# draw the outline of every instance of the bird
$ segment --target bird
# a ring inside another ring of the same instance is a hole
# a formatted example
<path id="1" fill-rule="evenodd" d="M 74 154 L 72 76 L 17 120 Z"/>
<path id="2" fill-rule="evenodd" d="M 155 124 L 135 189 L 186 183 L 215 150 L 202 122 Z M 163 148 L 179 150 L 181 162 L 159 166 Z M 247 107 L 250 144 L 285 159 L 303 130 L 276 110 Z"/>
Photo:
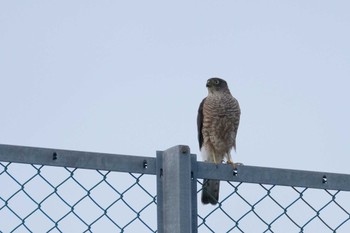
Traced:
<path id="1" fill-rule="evenodd" d="M 198 135 L 199 147 L 202 157 L 205 162 L 209 162 L 217 164 L 222 163 L 226 157 L 227 164 L 229 164 L 234 166 L 239 165 L 232 162 L 231 153 L 232 148 L 236 151 L 236 137 L 240 119 L 241 111 L 237 99 L 232 96 L 226 81 L 218 77 L 214 77 L 207 80 L 206 86 L 208 90 L 208 95 L 201 102 L 199 106 L 197 118 Z M 220 180 L 203 179 L 202 192 L 201 200 L 203 204 L 208 204 L 217 205 L 219 198 L 219 194 Z"/>

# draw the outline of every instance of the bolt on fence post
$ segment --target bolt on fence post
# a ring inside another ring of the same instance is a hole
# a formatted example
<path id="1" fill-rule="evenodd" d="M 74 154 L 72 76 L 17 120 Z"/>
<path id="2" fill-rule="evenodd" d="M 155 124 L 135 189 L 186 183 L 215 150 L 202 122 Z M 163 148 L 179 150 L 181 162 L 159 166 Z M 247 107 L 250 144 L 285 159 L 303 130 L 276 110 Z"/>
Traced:
<path id="1" fill-rule="evenodd" d="M 158 233 L 196 233 L 198 229 L 193 227 L 193 223 L 197 223 L 197 219 L 193 219 L 197 214 L 197 209 L 192 209 L 198 205 L 196 205 L 197 199 L 193 200 L 193 180 L 192 161 L 189 147 L 180 145 L 161 152 L 157 151 L 157 211 Z M 195 216 L 193 213 L 195 211 Z"/>

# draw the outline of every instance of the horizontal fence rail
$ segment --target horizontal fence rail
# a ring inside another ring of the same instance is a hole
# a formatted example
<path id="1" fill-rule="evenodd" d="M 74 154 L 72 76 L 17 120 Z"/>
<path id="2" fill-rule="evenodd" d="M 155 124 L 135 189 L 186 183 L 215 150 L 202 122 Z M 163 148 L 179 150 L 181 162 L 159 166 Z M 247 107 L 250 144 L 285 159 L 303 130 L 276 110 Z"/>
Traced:
<path id="1" fill-rule="evenodd" d="M 164 151 L 158 151 L 156 157 L 136 156 L 40 148 L 6 145 L 0 145 L 0 232 L 186 232 L 350 232 L 350 191 L 350 175 L 331 173 L 259 167 L 241 165 L 234 169 L 231 165 L 198 162 L 187 146 L 177 146 Z M 221 180 L 219 203 L 215 205 L 202 205 L 197 197 L 201 192 L 203 179 L 214 179 Z"/>
<path id="2" fill-rule="evenodd" d="M 325 172 L 320 172 L 297 170 L 261 167 L 240 165 L 234 170 L 232 166 L 224 164 L 217 165 L 210 163 L 198 162 L 197 169 L 197 178 L 206 178 L 230 181 L 264 184 L 268 184 L 288 186 L 305 187 L 323 189 L 350 191 L 350 176 L 346 174 L 329 173 Z"/>
<path id="3" fill-rule="evenodd" d="M 124 155 L 102 153 L 86 152 L 56 149 L 38 148 L 21 146 L 5 145 L 0 145 L 0 161 L 9 162 L 55 166 L 62 167 L 71 167 L 88 169 L 92 169 L 113 171 L 137 173 L 150 174 L 155 174 L 156 162 L 156 158 L 147 157 Z"/>

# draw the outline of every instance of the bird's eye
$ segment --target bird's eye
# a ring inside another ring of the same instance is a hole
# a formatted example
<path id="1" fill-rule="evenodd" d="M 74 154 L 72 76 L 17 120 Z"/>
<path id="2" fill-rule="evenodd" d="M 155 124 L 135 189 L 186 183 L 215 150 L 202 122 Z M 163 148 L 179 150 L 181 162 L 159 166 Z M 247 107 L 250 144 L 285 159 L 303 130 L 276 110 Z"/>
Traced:
<path id="1" fill-rule="evenodd" d="M 215 84 L 219 84 L 220 81 L 219 80 L 215 80 L 214 82 Z"/>

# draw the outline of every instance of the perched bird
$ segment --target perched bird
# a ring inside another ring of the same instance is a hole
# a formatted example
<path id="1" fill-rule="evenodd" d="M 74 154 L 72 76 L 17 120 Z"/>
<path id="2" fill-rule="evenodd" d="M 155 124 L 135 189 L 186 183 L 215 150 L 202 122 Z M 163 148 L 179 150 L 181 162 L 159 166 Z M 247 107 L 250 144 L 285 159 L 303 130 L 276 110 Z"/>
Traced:
<path id="1" fill-rule="evenodd" d="M 231 155 L 231 151 L 233 147 L 236 151 L 236 137 L 239 124 L 241 111 L 238 102 L 231 94 L 226 81 L 219 78 L 209 78 L 205 86 L 208 88 L 208 96 L 202 100 L 198 110 L 197 120 L 199 147 L 204 161 L 219 164 L 226 158 L 228 164 L 236 165 L 232 162 Z M 202 195 L 201 199 L 203 204 L 207 204 L 210 203 L 214 205 L 218 203 L 220 180 L 211 180 L 205 179 L 203 182 Z"/>

